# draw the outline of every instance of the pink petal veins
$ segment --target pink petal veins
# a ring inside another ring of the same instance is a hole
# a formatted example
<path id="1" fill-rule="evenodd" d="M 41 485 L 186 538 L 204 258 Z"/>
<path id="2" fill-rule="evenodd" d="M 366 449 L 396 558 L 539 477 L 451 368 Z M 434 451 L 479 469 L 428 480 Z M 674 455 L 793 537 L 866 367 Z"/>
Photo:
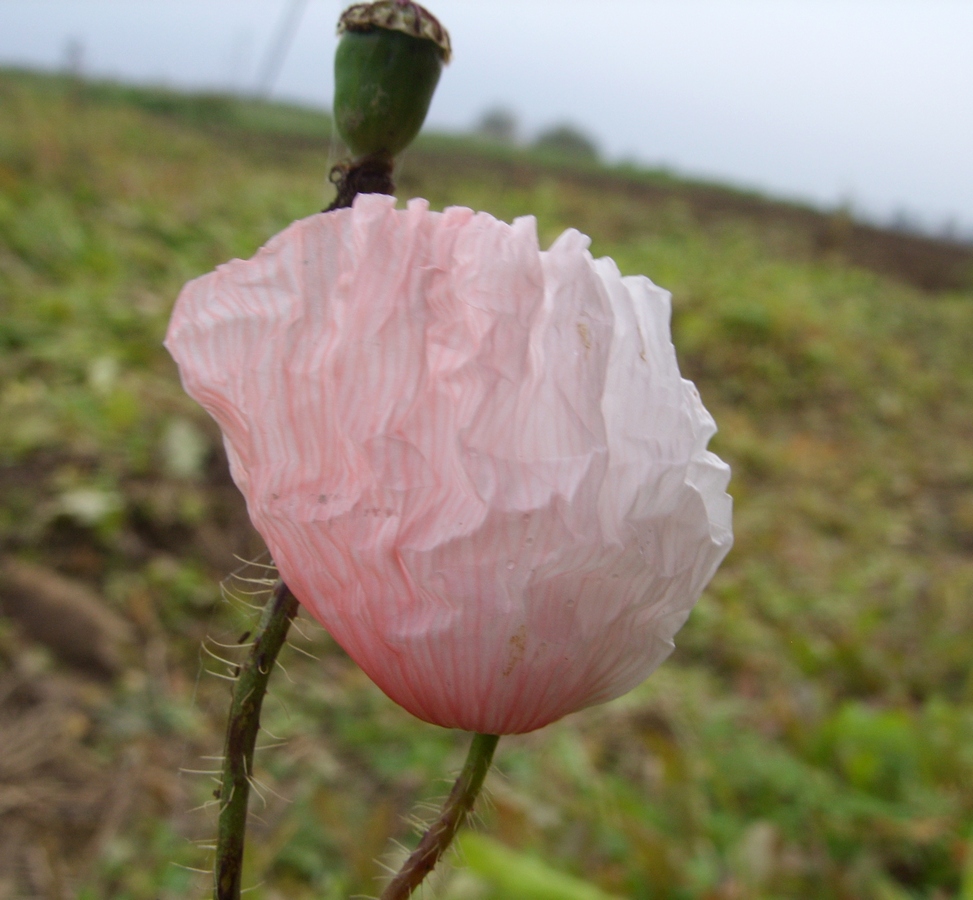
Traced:
<path id="1" fill-rule="evenodd" d="M 622 277 L 610 259 L 592 260 L 584 235 L 568 230 L 546 253 L 539 250 L 533 218 L 507 223 L 457 207 L 435 214 L 418 199 L 401 212 L 387 196 L 363 195 L 353 207 L 295 222 L 247 262 L 236 260 L 187 285 L 176 304 L 166 341 L 189 393 L 213 415 L 223 430 L 233 476 L 286 582 L 307 608 L 389 696 L 419 717 L 436 724 L 484 733 L 528 732 L 585 706 L 614 698 L 642 681 L 672 651 L 672 639 L 732 543 L 728 467 L 705 448 L 716 427 L 691 383 L 681 379 L 669 334 L 669 295 L 643 277 Z"/>

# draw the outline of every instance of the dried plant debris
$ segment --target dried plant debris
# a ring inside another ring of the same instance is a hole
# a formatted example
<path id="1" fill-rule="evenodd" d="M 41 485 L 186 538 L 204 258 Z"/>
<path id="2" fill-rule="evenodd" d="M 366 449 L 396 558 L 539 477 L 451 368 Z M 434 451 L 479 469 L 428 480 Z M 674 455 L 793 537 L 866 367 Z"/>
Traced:
<path id="1" fill-rule="evenodd" d="M 66 578 L 49 569 L 8 558 L 0 558 L 0 611 L 18 623 L 27 636 L 46 645 L 57 657 L 93 675 L 108 676 L 117 675 L 121 669 L 123 656 L 133 645 L 133 630 L 130 624 L 112 611 L 95 592 L 81 582 Z"/>
<path id="2" fill-rule="evenodd" d="M 87 748 L 83 742 L 92 725 L 91 703 L 71 680 L 42 671 L 30 673 L 35 664 L 29 653 L 19 651 L 0 677 L 0 898 L 5 886 L 14 889 L 10 897 L 69 897 L 73 877 L 82 861 L 96 851 L 107 827 L 118 818 L 117 809 L 126 784 Z"/>

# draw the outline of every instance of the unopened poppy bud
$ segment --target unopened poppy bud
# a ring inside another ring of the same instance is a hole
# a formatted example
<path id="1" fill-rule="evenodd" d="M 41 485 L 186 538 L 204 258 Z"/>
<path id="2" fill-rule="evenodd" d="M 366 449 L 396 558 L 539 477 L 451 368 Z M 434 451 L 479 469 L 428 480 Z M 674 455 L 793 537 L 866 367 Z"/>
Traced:
<path id="1" fill-rule="evenodd" d="M 335 59 L 335 121 L 339 134 L 356 157 L 396 155 L 412 141 L 423 124 L 444 63 L 449 62 L 451 51 L 448 33 L 433 15 L 421 6 L 408 0 L 378 0 L 378 2 L 355 4 L 343 12 L 338 25 L 340 40 Z"/>

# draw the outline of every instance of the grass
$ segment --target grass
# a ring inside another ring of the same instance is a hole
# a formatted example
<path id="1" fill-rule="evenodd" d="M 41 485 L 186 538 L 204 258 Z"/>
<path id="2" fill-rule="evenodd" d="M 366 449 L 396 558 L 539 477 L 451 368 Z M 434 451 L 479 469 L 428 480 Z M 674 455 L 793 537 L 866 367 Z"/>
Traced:
<path id="1" fill-rule="evenodd" d="M 973 899 L 973 366 L 970 248 L 877 231 L 830 216 L 656 173 L 564 165 L 535 155 L 435 135 L 420 142 L 400 167 L 400 194 L 487 210 L 504 219 L 535 214 L 545 245 L 567 226 L 591 235 L 594 254 L 613 256 L 625 273 L 645 273 L 674 292 L 673 335 L 684 374 L 695 381 L 721 428 L 713 447 L 733 468 L 736 546 L 679 637 L 677 653 L 649 681 L 625 697 L 523 737 L 502 740 L 468 865 L 456 858 L 430 894 L 447 900 L 558 897 Z M 180 285 L 232 256 L 247 257 L 291 220 L 316 212 L 328 201 L 327 167 L 337 159 L 326 117 L 304 110 L 4 72 L 0 74 L 0 535 L 3 555 L 35 563 L 89 588 L 136 634 L 113 678 L 99 681 L 35 641 L 19 619 L 0 619 L 0 736 L 46 736 L 16 770 L 11 753 L 0 754 L 0 897 L 169 898 L 205 895 L 207 855 L 194 841 L 212 835 L 211 782 L 179 769 L 213 769 L 228 699 L 224 665 L 201 650 L 207 636 L 230 646 L 249 628 L 248 582 L 219 582 L 262 551 L 229 478 L 216 429 L 183 393 L 160 341 Z M 463 759 L 465 738 L 415 721 L 384 698 L 321 631 L 304 620 L 294 642 L 319 660 L 286 649 L 265 722 L 283 745 L 262 751 L 248 874 L 255 898 L 335 898 L 376 893 L 376 863 L 415 839 L 405 818 L 439 793 Z"/>

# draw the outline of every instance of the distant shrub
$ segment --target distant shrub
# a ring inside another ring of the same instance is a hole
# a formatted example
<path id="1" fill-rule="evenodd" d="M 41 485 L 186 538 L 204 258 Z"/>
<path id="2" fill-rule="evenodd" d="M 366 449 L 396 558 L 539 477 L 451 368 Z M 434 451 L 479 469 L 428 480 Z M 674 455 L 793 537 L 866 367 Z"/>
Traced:
<path id="1" fill-rule="evenodd" d="M 518 141 L 519 123 L 517 117 L 513 112 L 506 108 L 498 107 L 486 111 L 479 121 L 475 129 L 475 133 L 490 140 L 506 144 L 514 144 Z"/>
<path id="2" fill-rule="evenodd" d="M 534 143 L 535 148 L 571 157 L 595 160 L 599 158 L 599 148 L 592 138 L 571 124 L 563 123 L 554 126 L 542 132 L 536 139 Z"/>

